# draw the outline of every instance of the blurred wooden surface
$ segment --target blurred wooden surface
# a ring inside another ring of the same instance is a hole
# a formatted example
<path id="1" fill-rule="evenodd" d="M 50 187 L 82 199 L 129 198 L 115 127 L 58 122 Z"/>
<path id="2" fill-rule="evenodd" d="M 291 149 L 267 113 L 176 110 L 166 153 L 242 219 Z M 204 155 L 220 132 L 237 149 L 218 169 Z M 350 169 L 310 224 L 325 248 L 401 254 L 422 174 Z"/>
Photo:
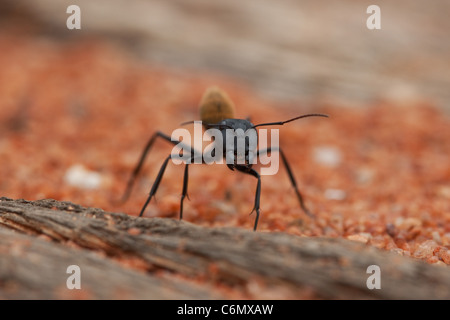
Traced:
<path id="1" fill-rule="evenodd" d="M 138 218 L 118 213 L 109 213 L 99 209 L 82 207 L 73 203 L 51 200 L 29 201 L 0 198 L 0 298 L 93 299 L 201 299 L 236 298 L 227 295 L 219 288 L 225 284 L 246 288 L 257 278 L 260 288 L 255 298 L 276 298 L 277 289 L 287 290 L 292 298 L 301 297 L 305 290 L 313 297 L 335 299 L 450 299 L 450 274 L 446 266 L 429 265 L 421 261 L 377 249 L 358 242 L 341 239 L 300 237 L 282 233 L 265 233 L 233 228 L 207 228 L 176 220 L 157 218 Z M 78 265 L 81 269 L 81 290 L 70 290 L 66 289 L 67 269 L 68 265 Z M 381 289 L 368 290 L 366 283 L 368 277 L 367 268 L 371 265 L 379 265 L 381 272 Z M 270 291 L 270 286 L 275 286 L 275 293 Z"/>
<path id="2" fill-rule="evenodd" d="M 119 0 L 75 1 L 67 0 L 15 1 L 9 0 L 3 3 L 2 12 L 9 2 L 9 12 L 29 13 L 29 19 L 44 27 L 45 33 L 55 35 L 61 40 L 86 35 L 96 35 L 117 40 L 129 50 L 152 62 L 190 70 L 223 73 L 250 85 L 270 98 L 300 100 L 312 103 L 337 101 L 350 105 L 360 105 L 380 99 L 388 99 L 407 105 L 424 99 L 447 109 L 450 105 L 450 42 L 448 41 L 450 2 L 446 0 L 437 0 L 431 3 L 419 0 L 401 0 L 393 2 L 359 1 L 319 2 L 311 0 L 296 1 L 286 0 L 269 2 L 228 0 L 208 1 Z M 66 8 L 72 4 L 80 5 L 82 15 L 82 31 L 66 30 Z M 367 30 L 367 7 L 375 3 L 381 7 L 381 30 Z"/>

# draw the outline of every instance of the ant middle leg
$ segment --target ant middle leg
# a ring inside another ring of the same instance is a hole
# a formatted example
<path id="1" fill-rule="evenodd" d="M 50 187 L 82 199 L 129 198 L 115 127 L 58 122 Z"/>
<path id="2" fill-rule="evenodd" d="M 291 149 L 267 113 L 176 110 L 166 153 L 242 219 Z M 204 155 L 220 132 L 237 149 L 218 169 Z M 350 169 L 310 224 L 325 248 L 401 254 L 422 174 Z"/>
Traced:
<path id="1" fill-rule="evenodd" d="M 171 158 L 171 155 L 169 155 L 165 160 L 159 171 L 154 183 L 152 187 L 148 197 L 145 203 L 140 212 L 139 217 L 141 217 L 150 201 L 155 194 L 158 188 L 168 163 Z"/>
<path id="2" fill-rule="evenodd" d="M 152 198 L 156 193 L 163 176 L 166 168 L 169 161 L 174 155 L 172 154 L 167 157 L 163 163 L 153 184 L 151 190 L 147 199 L 145 203 L 140 212 L 139 217 L 141 217 L 145 211 L 146 208 Z M 189 163 L 194 163 L 198 155 L 193 149 L 188 150 L 191 152 L 190 162 L 185 164 L 184 176 L 183 181 L 183 186 L 180 204 L 180 220 L 182 219 L 183 213 L 183 202 L 186 196 L 189 199 L 187 192 L 188 182 L 188 169 Z"/>
<path id="3" fill-rule="evenodd" d="M 257 151 L 258 159 L 261 154 L 265 154 L 273 152 L 278 151 L 282 159 L 285 168 L 288 174 L 291 184 L 293 187 L 302 209 L 306 214 L 312 218 L 315 218 L 315 216 L 305 205 L 303 197 L 298 188 L 296 180 L 294 176 L 291 168 L 284 153 L 280 147 L 270 147 L 265 149 Z"/>
<path id="4" fill-rule="evenodd" d="M 132 188 L 139 173 L 142 168 L 144 162 L 150 150 L 157 138 L 160 138 L 167 141 L 172 144 L 177 145 L 181 145 L 185 150 L 189 150 L 191 154 L 194 152 L 189 146 L 185 145 L 178 141 L 171 141 L 171 137 L 157 130 L 152 136 L 147 143 L 145 147 L 142 152 L 138 162 L 132 172 L 123 195 L 119 201 L 117 201 L 118 204 L 122 204 L 127 201 L 131 193 Z"/>
<path id="5" fill-rule="evenodd" d="M 129 197 L 131 193 L 132 188 L 139 173 L 148 154 L 150 150 L 157 138 L 160 138 L 180 147 L 191 155 L 190 159 L 192 161 L 200 154 L 189 146 L 179 141 L 173 141 L 171 137 L 157 130 L 152 136 L 147 143 L 141 154 L 141 155 L 137 164 L 133 170 L 128 182 L 124 193 L 120 200 L 116 203 L 124 203 Z M 142 216 L 147 206 L 156 192 L 162 179 L 164 173 L 168 163 L 172 156 L 173 155 L 169 155 L 164 161 L 162 165 L 148 197 L 139 215 Z M 186 163 L 185 171 L 184 173 L 183 188 L 180 207 L 180 219 L 182 219 L 183 209 L 183 201 L 186 196 L 189 198 L 187 195 L 188 173 L 188 163 Z"/>

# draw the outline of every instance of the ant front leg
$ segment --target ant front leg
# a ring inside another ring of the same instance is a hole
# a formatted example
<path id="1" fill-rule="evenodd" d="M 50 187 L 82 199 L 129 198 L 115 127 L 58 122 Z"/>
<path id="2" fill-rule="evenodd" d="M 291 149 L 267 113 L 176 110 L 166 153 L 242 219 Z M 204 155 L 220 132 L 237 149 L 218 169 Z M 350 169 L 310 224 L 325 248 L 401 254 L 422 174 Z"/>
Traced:
<path id="1" fill-rule="evenodd" d="M 189 164 L 186 163 L 184 172 L 183 185 L 182 194 L 180 204 L 180 215 L 179 219 L 182 220 L 183 212 L 183 202 L 185 197 L 187 196 L 189 200 L 189 196 L 187 195 L 188 179 L 188 168 Z"/>
<path id="2" fill-rule="evenodd" d="M 306 214 L 312 218 L 316 218 L 314 214 L 308 210 L 304 203 L 303 197 L 298 188 L 297 183 L 289 164 L 286 157 L 284 153 L 281 149 L 280 147 L 269 147 L 269 148 L 262 150 L 258 150 L 257 154 L 259 159 L 260 154 L 266 154 L 271 152 L 278 151 L 281 156 L 284 165 L 289 176 L 290 181 L 294 189 L 302 209 Z"/>
<path id="3" fill-rule="evenodd" d="M 250 214 L 256 211 L 256 216 L 253 230 L 256 231 L 259 218 L 260 214 L 260 206 L 261 186 L 261 177 L 259 173 L 253 169 L 241 169 L 240 167 L 236 167 L 236 169 L 244 173 L 249 174 L 253 176 L 258 179 L 256 191 L 255 195 L 255 199 L 254 206 Z"/>

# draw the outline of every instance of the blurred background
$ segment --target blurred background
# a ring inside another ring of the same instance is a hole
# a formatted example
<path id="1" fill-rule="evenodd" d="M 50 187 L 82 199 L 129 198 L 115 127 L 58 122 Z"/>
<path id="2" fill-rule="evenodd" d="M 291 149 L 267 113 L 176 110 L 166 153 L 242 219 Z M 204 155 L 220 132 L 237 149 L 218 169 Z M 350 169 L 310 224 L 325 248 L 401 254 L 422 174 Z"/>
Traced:
<path id="1" fill-rule="evenodd" d="M 221 73 L 247 84 L 267 97 L 317 103 L 329 99 L 342 101 L 347 105 L 362 105 L 373 100 L 390 99 L 405 102 L 419 98 L 428 100 L 443 108 L 450 108 L 450 42 L 448 37 L 450 4 L 447 0 L 436 0 L 431 4 L 421 0 L 377 1 L 336 1 L 290 0 L 264 2 L 253 0 L 242 1 L 232 0 L 176 0 L 172 1 L 154 0 L 42 0 L 38 1 L 18 0 L 3 0 L 0 5 L 2 33 L 13 31 L 4 27 L 8 20 L 15 19 L 17 28 L 62 41 L 69 41 L 77 37 L 98 36 L 119 42 L 126 50 L 146 60 L 180 69 Z M 381 7 L 381 30 L 370 30 L 366 28 L 367 9 L 372 3 Z M 67 7 L 74 4 L 81 8 L 81 30 L 66 29 Z"/>

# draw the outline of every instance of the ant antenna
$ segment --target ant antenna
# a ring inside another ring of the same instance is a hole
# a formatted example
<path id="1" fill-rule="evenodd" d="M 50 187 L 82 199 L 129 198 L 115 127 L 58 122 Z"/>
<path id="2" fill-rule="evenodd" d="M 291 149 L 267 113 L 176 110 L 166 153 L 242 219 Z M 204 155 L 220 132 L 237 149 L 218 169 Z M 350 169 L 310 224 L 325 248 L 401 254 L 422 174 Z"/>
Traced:
<path id="1" fill-rule="evenodd" d="M 192 124 L 196 122 L 199 122 L 199 120 L 194 120 L 190 121 L 184 122 L 179 125 L 183 126 L 188 124 Z"/>
<path id="2" fill-rule="evenodd" d="M 255 125 L 251 128 L 255 128 L 261 126 L 282 125 L 283 125 L 286 123 L 302 118 L 316 116 L 322 117 L 326 117 L 328 118 L 330 116 L 323 114 L 318 114 L 314 113 L 316 114 L 307 114 L 296 117 L 285 121 L 278 122 L 264 123 Z"/>

